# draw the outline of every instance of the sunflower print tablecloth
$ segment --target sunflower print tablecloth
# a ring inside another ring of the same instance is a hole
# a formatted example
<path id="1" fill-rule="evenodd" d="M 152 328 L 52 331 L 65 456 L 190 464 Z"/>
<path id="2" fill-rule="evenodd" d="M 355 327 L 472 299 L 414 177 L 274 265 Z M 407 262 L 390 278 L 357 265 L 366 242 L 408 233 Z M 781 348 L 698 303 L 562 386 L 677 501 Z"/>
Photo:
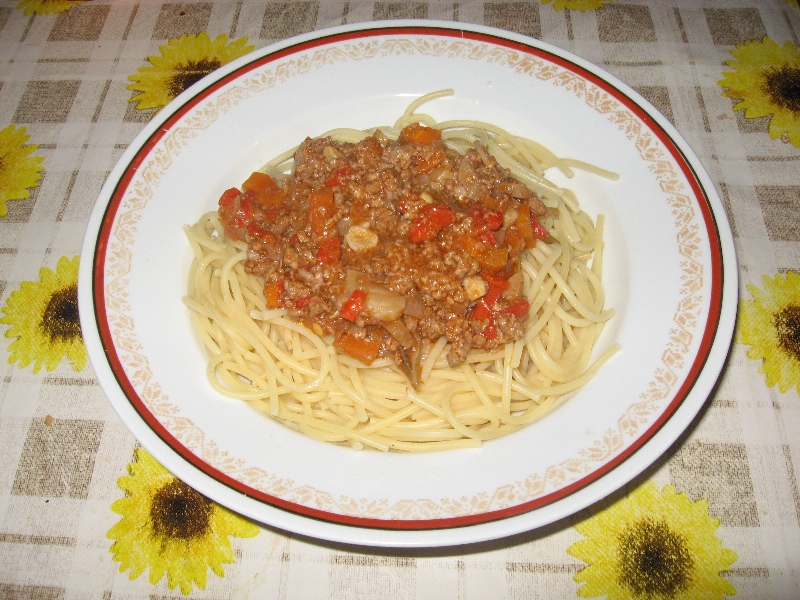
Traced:
<path id="1" fill-rule="evenodd" d="M 457 2 L 273 2 L 241 0 L 197 2 L 102 0 L 0 0 L 0 417 L 0 598 L 429 598 L 444 599 L 520 598 L 703 599 L 800 597 L 800 69 L 800 11 L 797 0 L 569 0 Z M 296 34 L 335 25 L 393 18 L 439 19 L 484 24 L 536 37 L 575 53 L 618 76 L 656 106 L 686 138 L 707 168 L 725 205 L 734 233 L 741 280 L 737 333 L 719 383 L 698 419 L 660 461 L 622 490 L 574 516 L 532 532 L 476 546 L 421 550 L 381 550 L 314 541 L 258 525 L 217 505 L 171 475 L 138 444 L 110 408 L 88 362 L 78 321 L 77 276 L 82 238 L 93 204 L 112 165 L 155 113 L 190 84 L 249 51 Z"/>

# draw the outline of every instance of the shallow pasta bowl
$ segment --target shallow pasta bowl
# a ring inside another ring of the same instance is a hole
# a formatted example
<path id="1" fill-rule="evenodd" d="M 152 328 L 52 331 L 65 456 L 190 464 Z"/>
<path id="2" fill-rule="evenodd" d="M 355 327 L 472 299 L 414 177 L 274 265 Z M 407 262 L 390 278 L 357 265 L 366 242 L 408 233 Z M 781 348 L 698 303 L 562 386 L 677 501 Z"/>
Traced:
<path id="1" fill-rule="evenodd" d="M 580 58 L 536 40 L 490 28 L 432 21 L 394 21 L 329 29 L 280 42 L 228 64 L 186 91 L 151 121 L 124 154 L 104 185 L 86 232 L 79 279 L 79 305 L 87 349 L 98 378 L 113 407 L 141 444 L 174 474 L 211 499 L 267 525 L 320 539 L 379 546 L 443 546 L 495 539 L 539 527 L 576 512 L 615 491 L 657 460 L 692 422 L 712 390 L 728 352 L 735 318 L 737 278 L 732 236 L 722 205 L 701 163 L 668 120 L 625 84 Z M 413 98 L 447 87 L 456 93 L 425 106 L 424 111 L 438 120 L 477 118 L 542 142 L 558 154 L 590 162 L 621 174 L 617 182 L 582 173 L 556 181 L 571 188 L 589 215 L 606 215 L 604 278 L 608 305 L 616 314 L 598 342 L 598 352 L 617 342 L 622 348 L 589 383 L 540 421 L 482 447 L 416 455 L 353 450 L 309 439 L 212 390 L 205 377 L 205 357 L 182 302 L 192 255 L 181 229 L 215 207 L 220 194 L 273 157 L 304 139 L 338 127 L 368 128 L 393 123 Z"/>

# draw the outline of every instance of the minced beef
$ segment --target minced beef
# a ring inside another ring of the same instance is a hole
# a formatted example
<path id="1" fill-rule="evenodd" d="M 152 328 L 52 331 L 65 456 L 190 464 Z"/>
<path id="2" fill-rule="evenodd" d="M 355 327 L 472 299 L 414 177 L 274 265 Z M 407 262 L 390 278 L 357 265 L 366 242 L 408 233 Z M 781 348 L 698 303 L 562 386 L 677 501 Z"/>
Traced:
<path id="1" fill-rule="evenodd" d="M 448 360 L 452 366 L 463 362 L 471 348 L 494 350 L 523 335 L 530 305 L 521 295 L 520 253 L 548 234 L 537 220 L 546 210 L 540 199 L 502 167 L 479 145 L 462 155 L 445 146 L 438 130 L 416 124 L 404 128 L 396 141 L 387 139 L 380 131 L 356 144 L 336 142 L 330 138 L 306 139 L 295 153 L 293 174 L 278 180 L 257 171 L 241 187 L 228 190 L 220 197 L 219 212 L 229 237 L 248 242 L 247 272 L 264 277 L 267 306 L 287 308 L 290 317 L 322 334 L 333 335 L 335 347 L 369 365 L 377 356 L 392 358 L 416 387 L 419 383 L 419 358 L 423 348 L 443 336 L 449 341 Z"/>

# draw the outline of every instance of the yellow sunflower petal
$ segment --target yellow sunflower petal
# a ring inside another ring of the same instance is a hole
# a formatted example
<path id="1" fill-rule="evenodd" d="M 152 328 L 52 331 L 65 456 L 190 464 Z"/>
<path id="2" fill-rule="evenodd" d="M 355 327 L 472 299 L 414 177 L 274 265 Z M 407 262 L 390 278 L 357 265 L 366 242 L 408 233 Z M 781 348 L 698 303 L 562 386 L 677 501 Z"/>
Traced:
<path id="1" fill-rule="evenodd" d="M 33 372 L 37 373 L 43 365 L 48 371 L 53 371 L 65 356 L 76 372 L 85 368 L 87 356 L 80 328 L 77 299 L 78 256 L 71 259 L 60 257 L 55 273 L 46 267 L 40 270 L 40 280 L 36 282 L 22 282 L 19 290 L 12 292 L 2 310 L 3 316 L 0 322 L 12 326 L 4 333 L 7 338 L 16 338 L 9 346 L 9 363 L 19 362 L 22 368 L 34 363 Z"/>
<path id="2" fill-rule="evenodd" d="M 766 382 L 769 387 L 777 385 L 781 393 L 785 393 L 795 386 L 800 394 L 800 274 L 790 271 L 784 276 L 778 274 L 774 278 L 764 275 L 762 279 L 764 290 L 749 284 L 748 289 L 754 300 L 741 300 L 737 326 L 737 342 L 750 346 L 747 354 L 750 359 L 763 361 L 759 369 L 766 377 Z"/>
<path id="3" fill-rule="evenodd" d="M 743 110 L 745 118 L 758 118 L 770 116 L 769 133 L 773 139 L 786 137 L 793 145 L 800 147 L 800 97 L 797 92 L 800 81 L 800 52 L 794 43 L 787 41 L 783 46 L 766 36 L 763 40 L 749 40 L 731 50 L 734 60 L 730 60 L 725 63 L 735 70 L 724 72 L 717 85 L 724 88 L 723 95 L 740 101 L 732 109 Z"/>
<path id="4" fill-rule="evenodd" d="M 601 8 L 606 4 L 611 2 L 614 0 L 542 0 L 543 4 L 548 4 L 553 2 L 553 8 L 560 11 L 564 9 L 585 11 L 590 10 L 597 10 Z"/>
<path id="5" fill-rule="evenodd" d="M 69 10 L 73 5 L 82 4 L 84 0 L 21 0 L 16 7 L 18 9 L 23 9 L 26 16 L 34 13 L 39 14 L 57 14 Z"/>
<path id="6" fill-rule="evenodd" d="M 735 588 L 719 574 L 739 558 L 734 552 L 725 548 L 715 534 L 719 521 L 710 517 L 705 500 L 693 502 L 684 494 L 678 494 L 670 484 L 660 491 L 653 482 L 647 482 L 614 504 L 575 526 L 583 538 L 568 548 L 567 553 L 588 564 L 574 576 L 575 582 L 584 584 L 578 588 L 578 597 L 588 598 L 604 596 L 611 600 L 627 600 L 663 598 L 674 600 L 720 600 L 726 596 L 735 594 Z"/>
<path id="7" fill-rule="evenodd" d="M 17 128 L 12 124 L 0 131 L 0 217 L 7 215 L 6 202 L 10 200 L 21 200 L 29 197 L 29 189 L 38 185 L 42 168 L 41 163 L 44 159 L 40 156 L 31 156 L 38 146 L 33 144 L 25 145 L 29 138 L 24 127 Z"/>
<path id="8" fill-rule="evenodd" d="M 235 559 L 230 537 L 254 537 L 260 530 L 256 525 L 207 499 L 173 476 L 142 448 L 136 451 L 136 461 L 128 465 L 129 475 L 118 478 L 118 487 L 128 495 L 111 504 L 112 511 L 122 515 L 122 519 L 109 529 L 106 537 L 115 540 L 110 549 L 115 560 L 120 562 L 120 571 L 130 570 L 129 578 L 135 579 L 149 569 L 149 580 L 154 586 L 166 576 L 166 584 L 169 589 L 179 588 L 187 596 L 194 587 L 205 589 L 209 569 L 220 578 L 224 576 L 223 565 L 232 563 Z"/>
<path id="9" fill-rule="evenodd" d="M 253 50 L 254 46 L 248 45 L 246 37 L 229 42 L 227 35 L 221 34 L 212 40 L 206 31 L 194 35 L 185 35 L 171 40 L 165 45 L 159 47 L 160 54 L 148 57 L 149 64 L 138 69 L 137 73 L 129 76 L 130 84 L 127 88 L 138 93 L 129 100 L 138 104 L 137 108 L 142 110 L 163 107 L 183 91 L 212 71 Z"/>

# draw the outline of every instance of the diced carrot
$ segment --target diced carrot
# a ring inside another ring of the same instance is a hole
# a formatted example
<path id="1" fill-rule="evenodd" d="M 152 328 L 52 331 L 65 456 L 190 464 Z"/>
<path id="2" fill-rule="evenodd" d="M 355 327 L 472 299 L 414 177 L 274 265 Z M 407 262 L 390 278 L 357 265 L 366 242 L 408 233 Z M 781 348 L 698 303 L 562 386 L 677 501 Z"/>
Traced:
<path id="1" fill-rule="evenodd" d="M 458 245 L 467 252 L 480 263 L 483 268 L 494 273 L 501 270 L 508 264 L 508 247 L 497 248 L 493 248 L 469 235 L 463 235 L 458 238 Z"/>
<path id="2" fill-rule="evenodd" d="M 329 237 L 333 232 L 334 225 L 331 221 L 334 215 L 335 209 L 334 196 L 333 191 L 329 188 L 319 188 L 312 191 L 309 198 L 308 224 L 314 234 L 319 237 Z"/>
<path id="3" fill-rule="evenodd" d="M 518 212 L 517 227 L 525 244 L 525 248 L 529 249 L 535 247 L 535 240 L 531 225 L 531 217 L 529 207 L 525 202 L 519 207 Z"/>
<path id="4" fill-rule="evenodd" d="M 329 208 L 334 208 L 334 194 L 333 190 L 322 187 L 313 190 L 309 197 L 309 204 L 310 208 L 322 207 L 323 206 Z"/>
<path id="5" fill-rule="evenodd" d="M 497 211 L 501 210 L 503 205 L 501 200 L 493 197 L 494 196 L 485 196 L 481 201 L 482 205 L 494 210 Z"/>
<path id="6" fill-rule="evenodd" d="M 242 187 L 244 190 L 253 189 L 251 190 L 278 189 L 277 183 L 270 175 L 260 172 L 253 172 L 243 184 Z"/>
<path id="7" fill-rule="evenodd" d="M 399 141 L 414 144 L 430 144 L 441 139 L 441 131 L 437 129 L 432 128 L 416 123 L 412 123 L 401 130 Z"/>
<path id="8" fill-rule="evenodd" d="M 510 256 L 516 258 L 525 247 L 525 242 L 521 235 L 517 226 L 513 225 L 506 229 L 504 243 L 509 248 Z"/>
<path id="9" fill-rule="evenodd" d="M 283 203 L 286 197 L 285 193 L 277 184 L 274 178 L 267 174 L 259 172 L 253 172 L 242 185 L 244 191 L 251 192 L 253 197 L 256 202 L 265 208 L 272 209 L 280 207 Z"/>
<path id="10" fill-rule="evenodd" d="M 433 152 L 426 156 L 421 156 L 417 157 L 417 161 L 416 170 L 421 174 L 428 173 L 440 165 L 446 159 L 446 155 L 444 149 L 440 147 L 434 147 Z"/>
<path id="11" fill-rule="evenodd" d="M 268 308 L 272 309 L 283 307 L 284 282 L 281 280 L 275 280 L 266 283 L 264 287 L 264 294 Z"/>
<path id="12" fill-rule="evenodd" d="M 333 343 L 334 347 L 351 357 L 356 359 L 367 365 L 371 365 L 377 357 L 380 350 L 380 343 L 359 338 L 349 334 L 345 334 L 337 338 Z"/>

